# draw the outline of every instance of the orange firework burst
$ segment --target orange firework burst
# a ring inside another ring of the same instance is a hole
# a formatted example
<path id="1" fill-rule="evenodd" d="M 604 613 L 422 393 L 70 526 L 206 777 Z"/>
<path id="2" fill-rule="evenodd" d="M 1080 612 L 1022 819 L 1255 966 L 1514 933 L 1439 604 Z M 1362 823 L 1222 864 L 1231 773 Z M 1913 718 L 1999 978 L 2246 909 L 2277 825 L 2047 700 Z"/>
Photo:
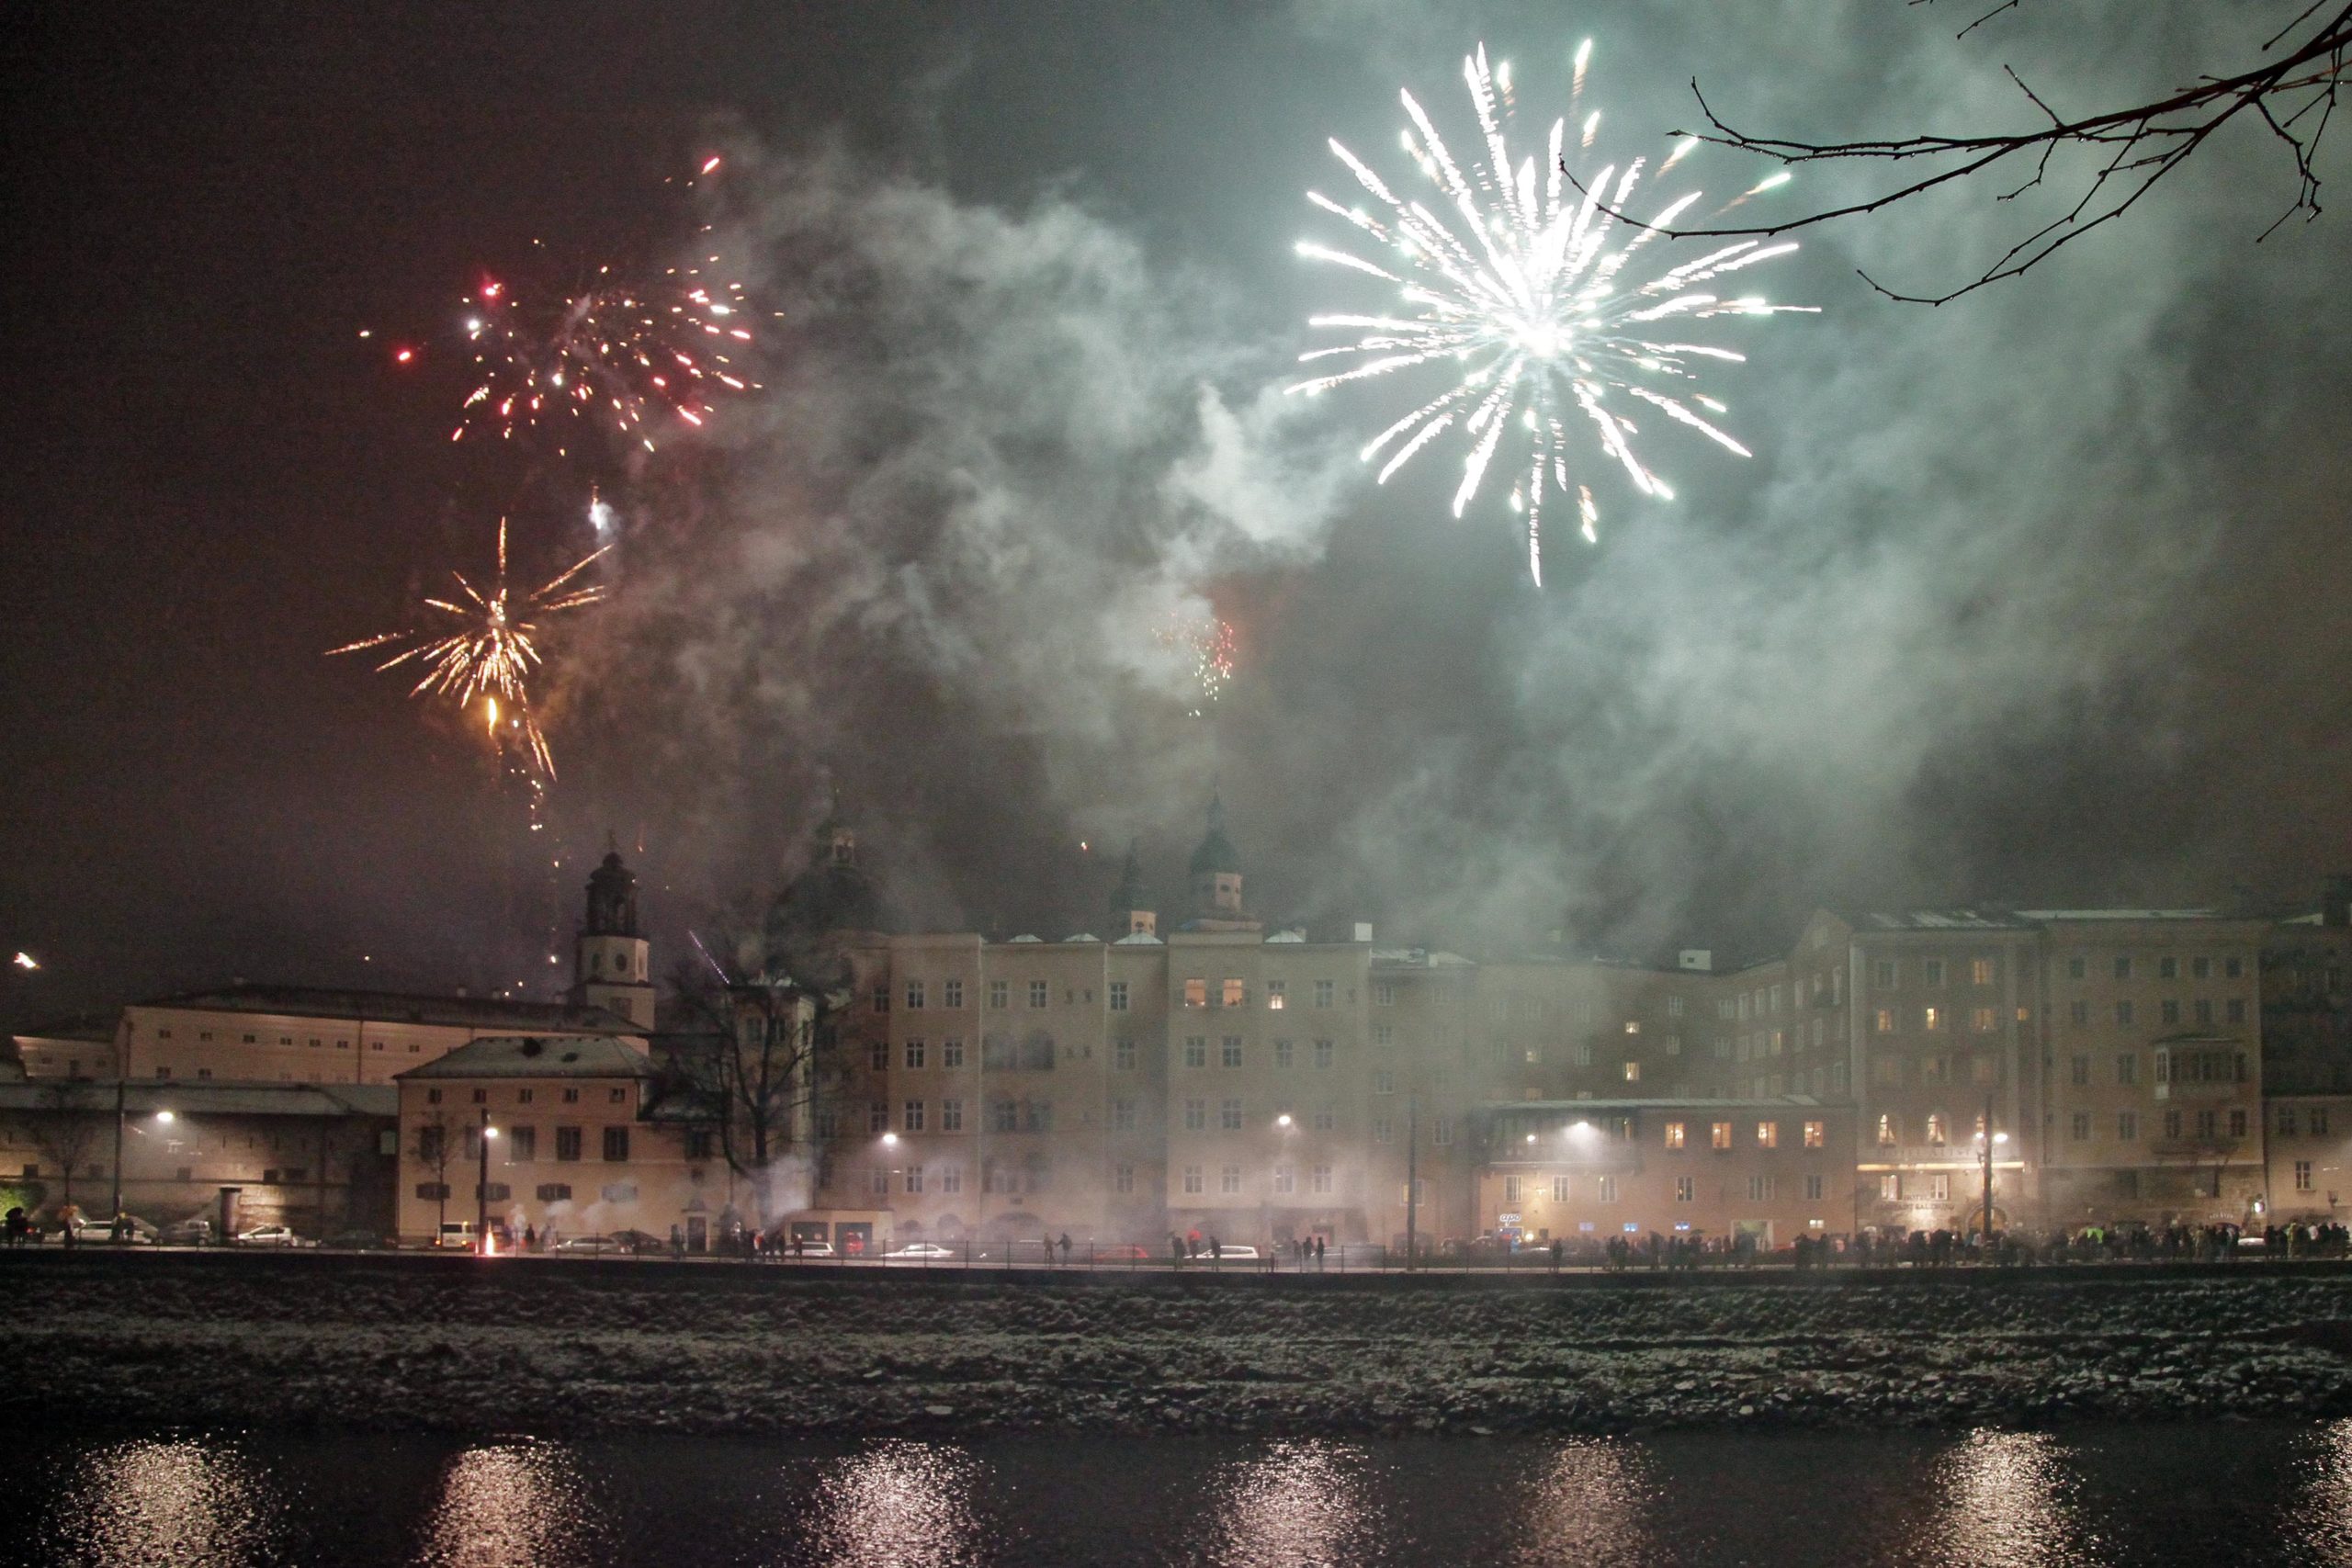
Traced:
<path id="1" fill-rule="evenodd" d="M 608 546 L 597 549 L 536 590 L 517 593 L 507 581 L 506 521 L 502 517 L 498 526 L 496 578 L 481 589 L 453 570 L 461 598 L 427 598 L 425 606 L 453 623 L 387 632 L 329 650 L 331 656 L 408 644 L 375 668 L 381 672 L 414 661 L 424 671 L 409 694 L 446 696 L 462 708 L 481 700 L 486 731 L 501 746 L 507 731 L 518 731 L 534 763 L 551 778 L 554 770 L 548 744 L 530 710 L 529 678 L 544 660 L 535 639 L 544 618 L 594 603 L 607 594 L 604 585 L 570 586 L 582 571 L 610 550 Z"/>

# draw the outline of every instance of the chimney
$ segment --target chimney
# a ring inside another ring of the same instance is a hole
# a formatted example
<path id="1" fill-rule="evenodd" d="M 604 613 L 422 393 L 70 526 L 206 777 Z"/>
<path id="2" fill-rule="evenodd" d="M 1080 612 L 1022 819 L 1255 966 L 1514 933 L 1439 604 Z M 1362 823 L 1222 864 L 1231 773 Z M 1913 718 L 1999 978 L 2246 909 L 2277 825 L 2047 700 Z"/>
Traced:
<path id="1" fill-rule="evenodd" d="M 2337 874 L 2328 878 L 2324 894 L 2322 912 L 2323 924 L 2331 927 L 2352 925 L 2352 874 Z"/>
<path id="2" fill-rule="evenodd" d="M 1374 939 L 1374 923 L 1363 921 L 1356 921 L 1353 926 L 1353 942 L 1361 943 L 1371 943 Z"/>
<path id="3" fill-rule="evenodd" d="M 1712 972 L 1712 950 L 1695 949 L 1685 949 L 1679 953 L 1678 968 L 1684 971 L 1702 972 Z"/>

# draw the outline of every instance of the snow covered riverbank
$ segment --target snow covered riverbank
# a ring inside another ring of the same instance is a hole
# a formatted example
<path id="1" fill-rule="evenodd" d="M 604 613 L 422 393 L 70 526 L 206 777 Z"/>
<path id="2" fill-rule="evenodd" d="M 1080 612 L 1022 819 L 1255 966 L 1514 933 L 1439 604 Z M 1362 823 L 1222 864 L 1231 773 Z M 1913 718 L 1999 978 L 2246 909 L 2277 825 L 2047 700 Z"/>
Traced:
<path id="1" fill-rule="evenodd" d="M 744 1267 L 420 1258 L 138 1256 L 66 1258 L 0 1255 L 14 1352 L 0 1388 L 0 1421 L 534 1432 L 959 1433 L 1022 1430 L 1336 1432 L 1614 1430 L 1687 1426 L 1990 1424 L 2352 1415 L 2352 1271 L 2333 1268 L 1800 1277 L 1371 1280 L 823 1272 Z"/>

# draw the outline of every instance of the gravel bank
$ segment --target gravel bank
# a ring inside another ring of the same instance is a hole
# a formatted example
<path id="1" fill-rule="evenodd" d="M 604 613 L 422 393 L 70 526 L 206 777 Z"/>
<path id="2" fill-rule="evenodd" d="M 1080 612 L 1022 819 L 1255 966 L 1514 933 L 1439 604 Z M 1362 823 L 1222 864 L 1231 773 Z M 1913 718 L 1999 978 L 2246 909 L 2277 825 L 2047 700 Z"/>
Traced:
<path id="1" fill-rule="evenodd" d="M 933 1434 L 1024 1431 L 1329 1433 L 1618 1431 L 1674 1427 L 1994 1425 L 2352 1416 L 2352 1270 L 2335 1267 L 1709 1279 L 1426 1280 L 891 1275 L 714 1266 L 457 1258 L 6 1254 L 0 1260 L 15 1355 L 0 1395 L 0 1422 L 502 1431 L 567 1435 L 626 1432 Z"/>

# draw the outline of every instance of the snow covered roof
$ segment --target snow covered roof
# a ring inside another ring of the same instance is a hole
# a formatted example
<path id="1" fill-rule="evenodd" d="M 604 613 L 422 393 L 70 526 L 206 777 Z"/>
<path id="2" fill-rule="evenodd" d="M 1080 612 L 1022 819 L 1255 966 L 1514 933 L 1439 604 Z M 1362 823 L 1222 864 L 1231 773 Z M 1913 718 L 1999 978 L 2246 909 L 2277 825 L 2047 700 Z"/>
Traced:
<path id="1" fill-rule="evenodd" d="M 1369 956 L 1373 964 L 1395 967 L 1476 967 L 1474 961 L 1450 952 L 1419 948 L 1374 948 Z"/>
<path id="2" fill-rule="evenodd" d="M 1041 943 L 1042 939 L 1033 934 L 1024 933 L 1016 935 L 1009 939 L 1010 943 L 1015 944 L 1031 943 Z"/>
<path id="3" fill-rule="evenodd" d="M 1148 932 L 1137 931 L 1118 939 L 1112 944 L 1125 946 L 1164 945 L 1157 936 Z"/>
<path id="4" fill-rule="evenodd" d="M 408 1022 L 475 1029 L 525 1030 L 533 1027 L 584 1032 L 624 1034 L 638 1032 L 630 1021 L 605 1009 L 570 1004 L 420 995 L 370 990 L 240 983 L 223 987 L 174 994 L 133 1004 L 143 1007 L 360 1021 L 389 1023 Z"/>
<path id="5" fill-rule="evenodd" d="M 1066 944 L 1084 944 L 1100 942 L 1101 939 L 1091 933 L 1080 932 L 1063 939 Z"/>
<path id="6" fill-rule="evenodd" d="M 1859 928 L 1878 931 L 1996 931 L 2030 929 L 2034 917 L 2024 911 L 1959 909 L 1923 909 L 1901 911 L 1868 911 L 1853 915 L 1848 922 Z"/>
<path id="7" fill-rule="evenodd" d="M 347 1084 L 333 1085 L 204 1080 L 130 1079 L 122 1085 L 124 1112 L 134 1119 L 169 1109 L 176 1115 L 282 1115 L 318 1118 L 362 1115 L 391 1118 L 397 1115 L 398 1089 L 389 1084 Z M 0 1111 L 74 1109 L 112 1114 L 116 1088 L 112 1081 L 55 1080 L 0 1083 Z"/>
<path id="8" fill-rule="evenodd" d="M 1269 944 L 1283 943 L 1304 943 L 1306 940 L 1306 932 L 1302 929 L 1285 929 L 1272 933 L 1264 938 L 1264 942 Z"/>
<path id="9" fill-rule="evenodd" d="M 451 1077 L 645 1077 L 654 1071 L 643 1043 L 636 1038 L 513 1035 L 493 1035 L 477 1038 L 438 1058 L 397 1076 L 400 1079 Z"/>
<path id="10" fill-rule="evenodd" d="M 2091 908 L 2087 909 L 2061 909 L 2020 910 L 2016 913 L 2023 918 L 2039 922 L 2081 921 L 2183 920 L 2208 920 L 2231 918 L 2216 908 L 2140 909 L 2131 908 Z"/>

